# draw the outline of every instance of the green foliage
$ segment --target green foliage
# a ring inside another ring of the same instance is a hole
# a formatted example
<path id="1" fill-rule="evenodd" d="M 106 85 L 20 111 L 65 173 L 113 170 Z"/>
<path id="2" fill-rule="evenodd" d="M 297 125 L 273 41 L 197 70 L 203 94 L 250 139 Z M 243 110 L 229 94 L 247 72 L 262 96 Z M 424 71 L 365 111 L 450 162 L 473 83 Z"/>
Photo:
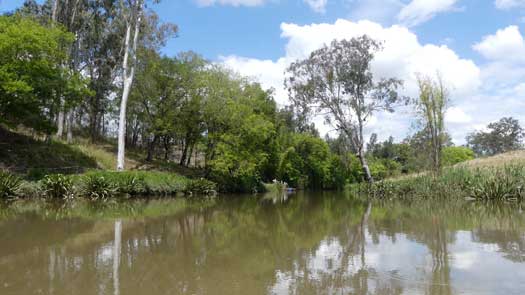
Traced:
<path id="1" fill-rule="evenodd" d="M 189 180 L 184 177 L 174 173 L 170 173 L 153 171 L 126 171 L 122 172 L 102 171 L 98 171 L 96 172 L 90 172 L 83 176 L 82 179 L 95 178 L 99 178 L 111 185 L 116 193 L 122 195 L 124 194 L 134 196 L 157 196 L 174 195 L 181 192 L 184 192 Z M 111 195 L 115 196 L 116 194 Z"/>
<path id="2" fill-rule="evenodd" d="M 22 124 L 43 131 L 49 132 L 53 128 L 49 112 L 57 109 L 59 102 L 58 92 L 62 92 L 65 85 L 69 89 L 73 87 L 69 82 L 75 80 L 61 65 L 66 59 L 66 47 L 73 39 L 73 35 L 65 32 L 58 27 L 53 28 L 45 27 L 30 19 L 17 16 L 0 16 L 0 121 L 10 124 Z"/>
<path id="3" fill-rule="evenodd" d="M 444 166 L 450 166 L 463 162 L 474 159 L 475 157 L 474 151 L 467 147 L 454 147 L 450 146 L 452 147 L 445 147 L 442 152 L 442 162 Z"/>
<path id="4" fill-rule="evenodd" d="M 101 175 L 91 174 L 83 179 L 83 195 L 88 198 L 92 200 L 106 200 L 112 197 L 115 197 L 118 193 L 118 189 L 115 184 L 111 183 L 107 178 Z"/>
<path id="5" fill-rule="evenodd" d="M 451 197 L 458 198 L 471 198 L 489 200 L 498 200 L 523 199 L 525 195 L 523 188 L 525 184 L 525 166 L 507 166 L 502 168 L 480 169 L 472 170 L 465 168 L 446 168 L 439 176 L 429 175 L 424 175 L 416 176 L 395 180 L 388 180 L 375 183 L 373 185 L 365 184 L 361 184 L 356 186 L 358 193 L 364 193 L 369 196 L 377 198 L 388 199 L 409 199 L 432 198 L 441 198 L 446 199 Z"/>
<path id="6" fill-rule="evenodd" d="M 442 78 L 439 75 L 435 81 L 430 77 L 418 76 L 418 82 L 420 94 L 418 98 L 414 101 L 416 111 L 417 111 L 421 120 L 423 121 L 425 134 L 429 144 L 432 167 L 433 171 L 439 171 L 442 167 L 441 153 L 445 143 L 445 129 L 444 122 L 445 112 L 449 101 L 448 92 L 443 82 Z"/>
<path id="7" fill-rule="evenodd" d="M 72 178 L 61 174 L 55 174 L 51 175 L 48 175 L 41 180 L 40 183 L 42 191 L 47 198 L 54 199 L 68 199 L 74 196 L 74 192 L 73 191 L 74 187 Z"/>
<path id="8" fill-rule="evenodd" d="M 401 164 L 393 160 L 389 159 L 383 159 L 373 158 L 369 160 L 369 164 L 372 175 L 374 179 L 378 180 L 382 180 L 390 177 L 399 175 L 401 171 Z"/>
<path id="9" fill-rule="evenodd" d="M 505 117 L 496 122 L 490 123 L 487 127 L 488 131 L 481 131 L 472 133 L 467 136 L 468 145 L 477 155 L 493 155 L 515 150 L 522 148 L 522 142 L 524 134 L 524 129 L 520 126 L 519 121 L 511 117 Z"/>
<path id="10" fill-rule="evenodd" d="M 131 175 L 124 178 L 123 177 L 123 181 L 119 182 L 117 185 L 119 192 L 131 195 L 144 195 L 147 191 L 147 187 L 144 178 L 136 176 Z"/>
<path id="11" fill-rule="evenodd" d="M 478 199 L 493 200 L 524 199 L 525 195 L 524 187 L 525 183 L 525 167 L 519 166 L 509 166 L 493 171 L 479 170 L 470 177 L 471 179 L 469 183 L 469 189 L 471 196 Z"/>
<path id="12" fill-rule="evenodd" d="M 23 198 L 31 198 L 35 199 L 36 198 L 40 198 L 43 194 L 40 186 L 38 182 L 28 181 L 23 181 L 20 186 L 19 190 L 18 191 L 18 195 Z"/>
<path id="13" fill-rule="evenodd" d="M 275 134 L 275 127 L 268 117 L 263 114 L 255 113 L 254 109 L 247 105 L 250 101 L 239 102 L 231 101 L 225 108 L 224 112 L 231 114 L 228 119 L 231 125 L 228 129 L 218 134 L 216 146 L 214 150 L 214 159 L 210 161 L 211 178 L 218 183 L 220 191 L 248 192 L 261 191 L 264 169 L 268 166 L 272 151 L 268 149 L 272 146 L 272 144 Z"/>
<path id="14" fill-rule="evenodd" d="M 291 187 L 318 189 L 335 189 L 344 187 L 347 180 L 350 175 L 342 157 L 332 154 L 327 143 L 321 139 L 310 134 L 304 133 L 300 134 L 288 134 L 291 138 L 289 145 L 280 155 L 277 170 L 278 179 L 287 182 Z"/>
<path id="15" fill-rule="evenodd" d="M 15 197 L 19 191 L 20 188 L 22 183 L 22 180 L 16 176 L 8 172 L 2 171 L 0 169 L 0 199 L 6 199 L 10 197 Z"/>
<path id="16" fill-rule="evenodd" d="M 185 190 L 186 193 L 192 193 L 204 195 L 208 195 L 213 194 L 215 193 L 217 188 L 217 184 L 213 182 L 203 178 L 199 178 L 201 179 L 192 179 L 188 181 Z"/>

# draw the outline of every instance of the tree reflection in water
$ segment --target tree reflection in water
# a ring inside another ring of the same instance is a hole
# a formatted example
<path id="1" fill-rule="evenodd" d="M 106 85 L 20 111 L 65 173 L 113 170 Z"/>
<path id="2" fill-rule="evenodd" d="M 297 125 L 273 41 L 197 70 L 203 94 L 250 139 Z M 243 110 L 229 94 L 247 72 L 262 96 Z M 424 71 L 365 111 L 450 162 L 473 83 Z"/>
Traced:
<path id="1" fill-rule="evenodd" d="M 215 205 L 154 217 L 140 217 L 113 219 L 58 218 L 50 220 L 38 212 L 26 211 L 0 221 L 0 270 L 1 294 L 170 294 L 400 294 L 404 293 L 437 294 L 511 292 L 525 288 L 525 275 L 523 263 L 525 218 L 516 205 L 426 201 L 404 202 L 367 202 L 337 193 L 306 195 L 298 194 L 279 202 L 267 202 L 257 197 L 219 199 Z"/>

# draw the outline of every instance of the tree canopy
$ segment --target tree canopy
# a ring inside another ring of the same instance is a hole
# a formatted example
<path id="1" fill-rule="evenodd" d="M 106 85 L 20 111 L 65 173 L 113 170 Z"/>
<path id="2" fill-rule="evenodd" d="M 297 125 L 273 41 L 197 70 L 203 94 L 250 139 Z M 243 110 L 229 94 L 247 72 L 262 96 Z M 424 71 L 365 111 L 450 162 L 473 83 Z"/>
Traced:
<path id="1" fill-rule="evenodd" d="M 492 155 L 515 150 L 522 148 L 522 142 L 524 134 L 524 131 L 518 120 L 511 117 L 503 117 L 499 121 L 488 124 L 486 131 L 480 131 L 469 134 L 466 139 L 469 147 L 473 149 L 476 154 L 481 155 Z"/>

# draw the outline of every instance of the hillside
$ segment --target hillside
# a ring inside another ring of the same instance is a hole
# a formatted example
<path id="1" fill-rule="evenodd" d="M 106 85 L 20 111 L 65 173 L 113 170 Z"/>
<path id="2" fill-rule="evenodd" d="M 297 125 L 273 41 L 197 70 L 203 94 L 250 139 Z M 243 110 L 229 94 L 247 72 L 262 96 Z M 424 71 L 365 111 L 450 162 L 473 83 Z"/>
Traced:
<path id="1" fill-rule="evenodd" d="M 47 142 L 37 136 L 23 130 L 15 131 L 0 127 L 0 169 L 19 175 L 27 179 L 38 179 L 47 174 L 76 174 L 95 169 L 106 170 L 113 170 L 116 166 L 116 146 L 108 142 L 92 144 L 85 140 L 78 140 L 73 144 L 68 144 L 62 141 L 54 140 Z M 126 161 L 126 170 L 164 170 L 192 176 L 199 174 L 194 169 L 178 167 L 178 165 L 155 162 L 151 163 L 144 163 L 142 154 L 129 152 Z"/>
<path id="2" fill-rule="evenodd" d="M 456 167 L 479 168 L 495 167 L 499 167 L 507 165 L 520 164 L 525 164 L 525 150 L 520 150 L 499 154 L 494 156 L 479 158 L 462 163 L 456 165 Z"/>

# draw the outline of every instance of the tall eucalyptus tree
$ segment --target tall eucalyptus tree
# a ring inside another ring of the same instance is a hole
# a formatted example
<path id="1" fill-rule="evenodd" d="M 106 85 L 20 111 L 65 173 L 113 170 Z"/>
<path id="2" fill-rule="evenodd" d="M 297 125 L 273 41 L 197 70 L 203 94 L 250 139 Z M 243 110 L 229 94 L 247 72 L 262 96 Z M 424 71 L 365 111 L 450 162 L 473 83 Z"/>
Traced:
<path id="1" fill-rule="evenodd" d="M 121 4 L 122 14 L 126 24 L 126 28 L 124 48 L 124 54 L 122 62 L 122 79 L 123 87 L 120 108 L 118 135 L 117 169 L 117 170 L 121 171 L 125 169 L 125 151 L 126 117 L 126 111 L 128 99 L 132 84 L 135 72 L 135 68 L 137 57 L 137 49 L 141 22 L 143 14 L 144 4 L 144 0 L 128 0 L 126 5 L 124 5 L 124 1 L 120 0 Z M 133 30 L 133 39 L 130 38 Z"/>
<path id="2" fill-rule="evenodd" d="M 307 59 L 297 61 L 291 64 L 287 71 L 288 76 L 284 82 L 288 89 L 290 99 L 297 108 L 306 112 L 324 116 L 326 121 L 348 137 L 357 150 L 357 156 L 360 160 L 365 178 L 369 182 L 374 182 L 365 156 L 364 139 L 364 127 L 376 111 L 394 111 L 393 106 L 402 99 L 397 91 L 402 85 L 402 81 L 394 78 L 376 80 L 373 76 L 371 66 L 375 53 L 382 50 L 382 44 L 364 35 L 350 40 L 333 40 L 329 46 L 325 46 L 311 53 Z"/>

